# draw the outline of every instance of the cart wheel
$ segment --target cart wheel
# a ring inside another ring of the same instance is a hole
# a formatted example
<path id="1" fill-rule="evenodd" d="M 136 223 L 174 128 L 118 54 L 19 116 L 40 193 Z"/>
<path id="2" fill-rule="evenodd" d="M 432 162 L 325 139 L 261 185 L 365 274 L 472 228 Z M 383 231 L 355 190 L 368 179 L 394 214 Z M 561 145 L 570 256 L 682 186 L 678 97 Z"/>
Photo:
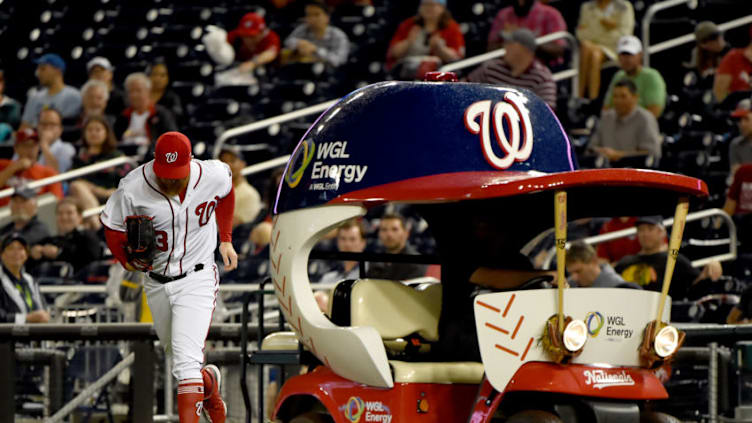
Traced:
<path id="1" fill-rule="evenodd" d="M 313 411 L 310 411 L 292 418 L 288 423 L 334 423 L 333 418 L 329 414 L 321 413 Z"/>
<path id="2" fill-rule="evenodd" d="M 640 423 L 682 423 L 679 419 L 664 413 L 648 411 L 640 413 Z"/>
<path id="3" fill-rule="evenodd" d="M 545 411 L 537 410 L 525 410 L 512 415 L 508 420 L 507 418 L 506 423 L 562 423 L 559 417 L 554 414 Z"/>

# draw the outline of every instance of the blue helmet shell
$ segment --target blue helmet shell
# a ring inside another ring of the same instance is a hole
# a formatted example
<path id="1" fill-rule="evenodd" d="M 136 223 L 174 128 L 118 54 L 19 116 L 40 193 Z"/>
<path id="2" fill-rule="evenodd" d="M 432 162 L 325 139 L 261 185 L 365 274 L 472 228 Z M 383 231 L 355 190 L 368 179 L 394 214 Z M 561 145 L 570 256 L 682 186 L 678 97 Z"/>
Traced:
<path id="1" fill-rule="evenodd" d="M 285 171 L 278 194 L 275 213 L 326 204 L 350 192 L 370 189 L 387 184 L 432 176 L 483 172 L 539 174 L 575 170 L 570 143 L 553 111 L 540 99 L 528 91 L 484 84 L 419 82 L 383 82 L 352 92 L 320 116 L 296 147 Z"/>

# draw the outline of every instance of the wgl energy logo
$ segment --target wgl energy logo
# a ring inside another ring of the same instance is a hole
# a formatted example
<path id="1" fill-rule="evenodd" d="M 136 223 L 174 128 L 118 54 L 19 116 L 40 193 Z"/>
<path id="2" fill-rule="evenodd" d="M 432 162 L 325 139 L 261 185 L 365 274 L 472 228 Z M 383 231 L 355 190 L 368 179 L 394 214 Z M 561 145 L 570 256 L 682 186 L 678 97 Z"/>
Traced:
<path id="1" fill-rule="evenodd" d="M 612 340 L 624 339 L 628 339 L 632 337 L 634 330 L 628 328 L 624 320 L 624 316 L 620 315 L 609 315 L 604 317 L 600 312 L 594 311 L 586 314 L 584 321 L 587 327 L 589 336 L 593 338 L 597 337 L 605 327 L 605 335 Z"/>
<path id="2" fill-rule="evenodd" d="M 285 180 L 290 188 L 295 188 L 300 182 L 306 169 L 313 158 L 315 153 L 316 147 L 312 140 L 306 139 L 301 144 L 290 159 L 290 163 L 285 176 Z M 303 163 L 298 164 L 299 160 Z M 297 170 L 294 168 L 298 166 Z"/>
<path id="3" fill-rule="evenodd" d="M 592 337 L 597 337 L 599 333 L 603 326 L 604 322 L 603 317 L 601 313 L 596 311 L 587 313 L 585 320 L 586 325 L 588 330 L 588 334 Z"/>
<path id="4" fill-rule="evenodd" d="M 391 423 L 393 417 L 389 408 L 380 401 L 364 401 L 359 397 L 350 397 L 347 404 L 339 407 L 348 421 L 352 423 L 359 423 L 360 421 L 369 422 L 374 422 Z"/>

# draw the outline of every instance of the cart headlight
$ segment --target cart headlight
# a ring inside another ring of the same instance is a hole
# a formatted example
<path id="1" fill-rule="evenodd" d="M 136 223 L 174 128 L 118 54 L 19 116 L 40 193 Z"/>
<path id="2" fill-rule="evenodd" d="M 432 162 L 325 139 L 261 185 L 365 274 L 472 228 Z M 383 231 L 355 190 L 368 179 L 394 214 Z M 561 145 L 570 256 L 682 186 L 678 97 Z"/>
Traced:
<path id="1" fill-rule="evenodd" d="M 563 333 L 563 341 L 565 348 L 571 352 L 579 351 L 584 345 L 587 339 L 587 328 L 584 322 L 580 320 L 572 320 L 566 327 Z"/>
<path id="2" fill-rule="evenodd" d="M 672 326 L 665 326 L 657 334 L 654 341 L 654 347 L 656 354 L 662 358 L 664 358 L 674 353 L 678 346 L 679 338 L 679 334 L 676 328 Z"/>

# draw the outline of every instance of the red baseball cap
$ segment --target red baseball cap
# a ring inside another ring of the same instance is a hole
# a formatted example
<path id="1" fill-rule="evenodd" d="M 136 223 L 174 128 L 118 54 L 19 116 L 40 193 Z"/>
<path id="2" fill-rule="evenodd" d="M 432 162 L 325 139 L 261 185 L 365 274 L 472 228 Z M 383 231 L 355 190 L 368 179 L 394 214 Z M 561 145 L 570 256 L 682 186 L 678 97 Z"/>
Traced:
<path id="1" fill-rule="evenodd" d="M 235 31 L 237 35 L 247 37 L 254 36 L 260 33 L 266 29 L 265 19 L 260 15 L 256 13 L 251 12 L 244 15 L 240 21 Z"/>
<path id="2" fill-rule="evenodd" d="M 36 131 L 32 128 L 26 128 L 16 132 L 15 141 L 15 146 L 25 141 L 30 140 L 36 143 L 39 141 L 38 135 Z"/>
<path id="3" fill-rule="evenodd" d="M 175 131 L 162 134 L 157 140 L 155 148 L 154 172 L 159 178 L 170 179 L 181 179 L 187 177 L 189 174 L 191 158 L 192 158 L 191 141 L 183 134 Z"/>

